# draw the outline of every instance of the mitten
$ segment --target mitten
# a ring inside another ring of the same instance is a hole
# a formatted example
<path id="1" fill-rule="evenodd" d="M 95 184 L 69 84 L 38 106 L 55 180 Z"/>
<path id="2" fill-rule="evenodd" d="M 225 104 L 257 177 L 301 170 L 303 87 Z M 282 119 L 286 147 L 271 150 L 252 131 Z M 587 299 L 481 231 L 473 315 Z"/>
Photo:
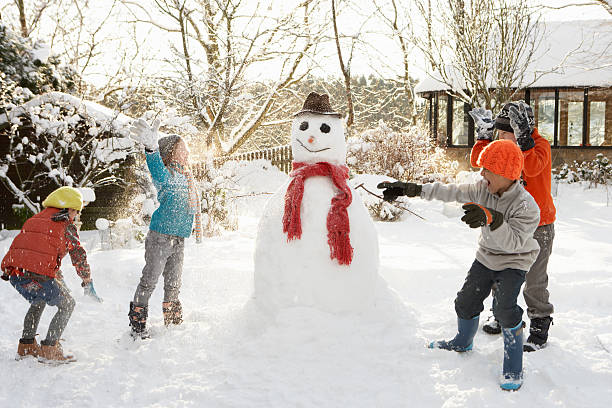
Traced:
<path id="1" fill-rule="evenodd" d="M 85 286 L 84 287 L 84 295 L 92 298 L 96 301 L 102 303 L 103 299 L 98 296 L 95 290 L 93 285 L 93 281 L 91 281 Z"/>
<path id="2" fill-rule="evenodd" d="M 160 122 L 157 118 L 154 122 L 152 126 L 149 126 L 146 121 L 142 119 L 139 119 L 133 123 L 130 129 L 130 137 L 134 140 L 142 144 L 147 150 L 152 151 L 158 150 L 158 137 L 159 139 L 158 130 Z"/>
<path id="3" fill-rule="evenodd" d="M 395 200 L 399 196 L 406 196 L 411 197 L 420 196 L 422 188 L 422 186 L 418 184 L 412 183 L 406 183 L 398 181 L 394 182 L 382 182 L 377 185 L 377 188 L 384 189 L 383 194 L 384 200 L 390 202 Z"/>
<path id="4" fill-rule="evenodd" d="M 473 202 L 463 204 L 462 208 L 465 210 L 465 215 L 460 219 L 472 228 L 482 227 L 486 225 L 490 226 L 492 232 L 501 226 L 503 222 L 503 214 L 499 212 L 482 206 Z"/>
<path id="5" fill-rule="evenodd" d="M 535 142 L 531 136 L 532 130 L 529 120 L 528 114 L 526 110 L 526 104 L 519 102 L 517 106 L 513 105 L 508 108 L 508 112 L 509 120 L 518 144 L 522 151 L 527 151 L 535 146 Z"/>
<path id="6" fill-rule="evenodd" d="M 492 117 L 492 112 L 483 108 L 475 108 L 469 112 L 470 116 L 472 117 L 477 128 L 477 140 L 493 140 L 494 125 L 494 121 Z"/>

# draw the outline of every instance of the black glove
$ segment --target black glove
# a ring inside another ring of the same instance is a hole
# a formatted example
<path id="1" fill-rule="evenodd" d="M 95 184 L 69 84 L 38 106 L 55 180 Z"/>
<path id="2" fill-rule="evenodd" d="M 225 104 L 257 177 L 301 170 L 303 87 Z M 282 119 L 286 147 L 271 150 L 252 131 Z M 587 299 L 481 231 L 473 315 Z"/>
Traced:
<path id="1" fill-rule="evenodd" d="M 399 196 L 404 196 L 413 197 L 421 195 L 422 186 L 418 184 L 412 183 L 406 183 L 397 181 L 395 182 L 382 182 L 377 185 L 377 188 L 381 189 L 385 189 L 383 192 L 384 200 L 390 202 L 395 200 Z"/>
<path id="2" fill-rule="evenodd" d="M 460 219 L 472 228 L 476 228 L 489 225 L 492 232 L 502 225 L 503 221 L 503 214 L 499 212 L 482 206 L 476 203 L 471 202 L 463 205 L 462 207 L 466 214 Z"/>
<path id="3" fill-rule="evenodd" d="M 522 151 L 527 151 L 535 146 L 535 142 L 531 136 L 532 128 L 529 122 L 529 117 L 526 108 L 526 104 L 519 102 L 518 107 L 513 105 L 508 108 L 508 115 L 510 120 L 510 124 L 514 132 L 518 144 Z"/>

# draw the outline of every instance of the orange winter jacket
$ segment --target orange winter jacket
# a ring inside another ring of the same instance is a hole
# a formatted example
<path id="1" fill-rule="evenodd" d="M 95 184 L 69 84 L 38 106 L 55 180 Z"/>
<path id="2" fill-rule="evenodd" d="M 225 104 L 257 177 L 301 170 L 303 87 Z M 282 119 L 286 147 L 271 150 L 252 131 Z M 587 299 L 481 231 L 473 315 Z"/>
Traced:
<path id="1" fill-rule="evenodd" d="M 551 148 L 549 142 L 544 138 L 539 135 L 537 128 L 533 129 L 532 136 L 535 142 L 534 148 L 524 152 L 524 166 L 522 174 L 522 178 L 525 183 L 525 188 L 534 198 L 540 209 L 540 226 L 551 224 L 555 221 L 556 210 L 551 193 L 551 181 L 552 161 Z M 485 140 L 478 140 L 471 150 L 471 165 L 478 168 L 477 161 L 479 156 L 484 147 L 491 141 Z"/>

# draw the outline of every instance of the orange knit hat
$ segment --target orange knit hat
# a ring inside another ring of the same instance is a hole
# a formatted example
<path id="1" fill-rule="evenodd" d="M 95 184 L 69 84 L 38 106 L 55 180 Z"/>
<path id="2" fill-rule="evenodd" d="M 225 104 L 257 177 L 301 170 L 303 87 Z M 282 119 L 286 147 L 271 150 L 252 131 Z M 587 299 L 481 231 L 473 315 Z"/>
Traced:
<path id="1" fill-rule="evenodd" d="M 480 154 L 477 163 L 479 167 L 483 167 L 496 174 L 511 180 L 516 180 L 520 178 L 524 164 L 524 158 L 522 152 L 516 143 L 510 140 L 496 140 L 485 147 Z"/>

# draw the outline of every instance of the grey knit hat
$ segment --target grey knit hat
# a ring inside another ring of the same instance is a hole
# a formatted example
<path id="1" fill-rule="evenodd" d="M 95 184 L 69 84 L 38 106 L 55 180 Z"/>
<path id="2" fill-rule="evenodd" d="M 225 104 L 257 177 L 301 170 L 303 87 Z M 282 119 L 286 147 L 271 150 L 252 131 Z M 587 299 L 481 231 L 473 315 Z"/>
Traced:
<path id="1" fill-rule="evenodd" d="M 168 155 L 172 152 L 174 147 L 179 141 L 183 140 L 182 137 L 176 134 L 170 134 L 170 135 L 162 137 L 158 140 L 159 150 L 161 156 L 164 161 Z"/>
<path id="2" fill-rule="evenodd" d="M 495 128 L 501 130 L 509 132 L 514 133 L 510 123 L 509 110 L 510 106 L 514 106 L 518 109 L 521 104 L 525 106 L 525 112 L 527 113 L 529 126 L 531 131 L 533 131 L 535 124 L 533 109 L 527 103 L 522 100 L 506 103 L 495 119 Z"/>

